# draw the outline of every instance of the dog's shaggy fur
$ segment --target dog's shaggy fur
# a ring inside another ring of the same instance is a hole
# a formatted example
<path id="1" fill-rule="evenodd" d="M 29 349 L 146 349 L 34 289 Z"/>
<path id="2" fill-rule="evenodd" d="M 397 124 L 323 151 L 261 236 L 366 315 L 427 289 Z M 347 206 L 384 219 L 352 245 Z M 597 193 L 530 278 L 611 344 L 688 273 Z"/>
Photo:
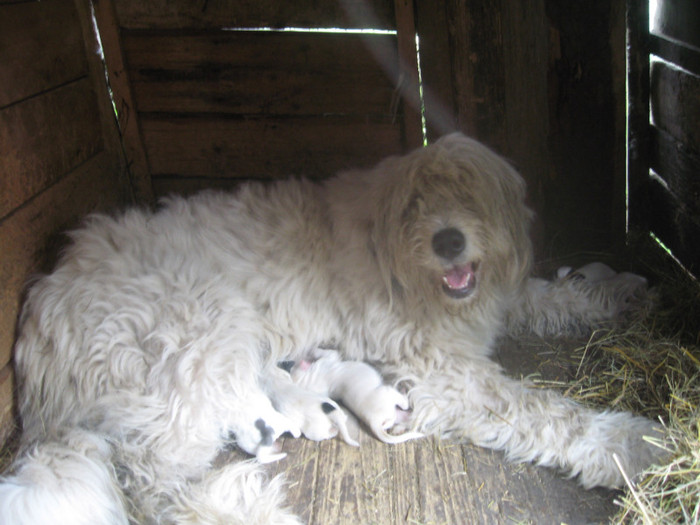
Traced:
<path id="1" fill-rule="evenodd" d="M 554 466 L 578 477 L 584 486 L 617 486 L 623 481 L 612 457 L 616 453 L 629 475 L 652 463 L 657 451 L 642 438 L 653 431 L 650 421 L 627 413 L 597 412 L 504 376 L 499 366 L 488 358 L 496 338 L 506 330 L 548 333 L 585 329 L 620 313 L 639 286 L 609 287 L 574 279 L 547 282 L 528 278 L 532 258 L 528 230 L 531 214 L 524 203 L 524 181 L 505 161 L 475 141 L 453 134 L 404 157 L 389 158 L 371 170 L 348 172 L 319 185 L 302 179 L 244 187 L 235 195 L 206 192 L 188 199 L 169 198 L 156 213 L 132 210 L 118 217 L 94 216 L 77 232 L 55 271 L 34 284 L 28 293 L 15 350 L 24 444 L 22 455 L 0 487 L 0 516 L 4 523 L 86 523 L 298 523 L 281 505 L 279 479 L 265 484 L 256 465 L 245 462 L 211 471 L 211 462 L 232 435 L 243 450 L 263 456 L 279 434 L 290 429 L 289 418 L 274 408 L 266 386 L 278 360 L 300 358 L 323 343 L 336 345 L 347 359 L 373 361 L 387 377 L 409 380 L 413 429 L 504 450 L 510 459 Z"/>

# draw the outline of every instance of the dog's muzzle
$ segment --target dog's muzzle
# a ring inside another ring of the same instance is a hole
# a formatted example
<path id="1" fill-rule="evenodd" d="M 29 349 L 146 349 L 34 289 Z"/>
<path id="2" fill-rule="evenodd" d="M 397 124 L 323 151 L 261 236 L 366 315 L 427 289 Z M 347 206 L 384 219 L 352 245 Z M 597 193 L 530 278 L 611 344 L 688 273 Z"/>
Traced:
<path id="1" fill-rule="evenodd" d="M 476 275 L 478 264 L 473 262 L 463 264 L 453 263 L 442 276 L 442 283 L 443 291 L 452 298 L 461 299 L 470 295 L 475 289 L 477 280 Z M 453 262 L 463 254 L 467 245 L 466 238 L 461 231 L 453 227 L 448 227 L 436 232 L 432 239 L 432 247 L 435 254 L 445 260 Z"/>

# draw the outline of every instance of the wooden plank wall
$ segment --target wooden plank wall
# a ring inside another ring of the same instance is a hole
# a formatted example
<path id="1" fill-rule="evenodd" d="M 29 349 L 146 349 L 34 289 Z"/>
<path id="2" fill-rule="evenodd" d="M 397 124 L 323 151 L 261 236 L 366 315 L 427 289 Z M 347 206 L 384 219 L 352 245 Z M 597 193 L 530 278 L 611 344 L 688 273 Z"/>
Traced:
<path id="1" fill-rule="evenodd" d="M 700 4 L 692 0 L 658 1 L 657 15 L 649 42 L 651 56 L 650 73 L 650 99 L 651 127 L 649 135 L 649 167 L 652 173 L 647 187 L 648 197 L 645 218 L 646 225 L 693 274 L 700 277 L 700 31 Z"/>
<path id="2" fill-rule="evenodd" d="M 89 16 L 88 4 L 80 0 L 45 0 L 40 2 L 0 3 L 0 414 L 0 444 L 13 429 L 13 402 L 14 380 L 11 364 L 11 353 L 15 332 L 15 325 L 26 280 L 35 272 L 46 269 L 53 261 L 60 243 L 59 233 L 75 225 L 80 217 L 95 209 L 109 209 L 130 199 L 129 187 L 120 153 L 118 136 L 104 81 L 104 76 Z"/>
<path id="3" fill-rule="evenodd" d="M 629 184 L 629 229 L 640 234 L 646 240 L 651 232 L 692 273 L 700 278 L 700 168 L 700 32 L 700 4 L 692 0 L 658 0 L 655 14 L 648 12 L 648 5 L 628 0 L 627 15 L 630 30 L 628 83 L 630 87 L 628 180 Z"/>
<path id="4" fill-rule="evenodd" d="M 125 68 L 136 109 L 148 170 L 157 196 L 173 191 L 187 193 L 205 186 L 229 187 L 243 179 L 259 179 L 295 175 L 323 177 L 342 169 L 372 164 L 388 154 L 402 151 L 408 144 L 401 105 L 397 104 L 398 54 L 396 34 L 259 31 L 263 28 L 339 28 L 395 30 L 394 1 L 386 0 L 318 3 L 309 1 L 291 3 L 274 1 L 203 2 L 157 0 L 146 2 L 114 2 Z"/>
<path id="5" fill-rule="evenodd" d="M 133 162 L 135 170 L 151 175 L 156 194 L 187 193 L 206 187 L 231 187 L 243 179 L 303 175 L 322 178 L 340 169 L 372 164 L 382 157 L 421 143 L 418 106 L 395 102 L 415 99 L 396 89 L 399 84 L 413 93 L 411 66 L 414 32 L 419 34 L 427 135 L 431 139 L 458 128 L 489 144 L 512 161 L 528 182 L 530 204 L 538 214 L 534 232 L 539 255 L 548 257 L 575 250 L 612 251 L 624 243 L 624 163 L 624 18 L 607 0 L 578 5 L 564 0 L 435 0 L 429 3 L 394 0 L 327 2 L 321 8 L 311 0 L 294 3 L 242 0 L 223 2 L 114 1 L 115 18 L 100 25 L 114 28 L 123 62 L 113 76 L 126 84 L 115 96 L 128 91 L 126 107 L 138 123 L 136 142 L 145 154 Z M 239 28 L 371 28 L 398 31 L 398 35 L 232 31 Z"/>

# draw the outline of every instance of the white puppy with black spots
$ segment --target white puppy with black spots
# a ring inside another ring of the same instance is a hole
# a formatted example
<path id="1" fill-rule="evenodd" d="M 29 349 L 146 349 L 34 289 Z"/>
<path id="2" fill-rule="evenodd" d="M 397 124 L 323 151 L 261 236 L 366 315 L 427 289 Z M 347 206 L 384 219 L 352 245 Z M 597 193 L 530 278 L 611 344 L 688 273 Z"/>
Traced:
<path id="1" fill-rule="evenodd" d="M 347 444 L 357 447 L 359 443 L 350 436 L 347 425 L 348 416 L 328 394 L 299 386 L 293 382 L 289 371 L 294 365 L 293 361 L 278 362 L 279 370 L 274 372 L 274 379 L 267 382 L 266 386 L 271 400 L 275 409 L 284 414 L 291 420 L 293 425 L 298 425 L 301 434 L 308 439 L 318 441 L 334 438 L 339 434 Z M 290 432 L 294 438 L 299 437 L 299 433 Z"/>
<path id="2" fill-rule="evenodd" d="M 341 402 L 372 431 L 377 438 L 386 443 L 395 444 L 425 436 L 419 432 L 409 432 L 399 435 L 393 435 L 386 432 L 396 424 L 407 421 L 406 412 L 409 408 L 409 399 L 395 388 L 384 384 L 380 373 L 364 361 L 343 361 L 337 351 L 316 349 L 313 353 L 314 361 L 300 361 L 291 368 L 291 376 L 296 384 L 321 395 L 328 396 Z"/>

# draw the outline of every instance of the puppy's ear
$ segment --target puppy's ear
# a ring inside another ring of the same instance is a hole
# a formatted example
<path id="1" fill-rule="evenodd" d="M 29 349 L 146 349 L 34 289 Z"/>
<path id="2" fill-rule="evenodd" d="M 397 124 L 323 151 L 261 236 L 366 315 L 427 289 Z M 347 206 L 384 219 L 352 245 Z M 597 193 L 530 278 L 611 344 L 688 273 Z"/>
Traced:
<path id="1" fill-rule="evenodd" d="M 277 362 L 277 366 L 283 370 L 289 373 L 291 373 L 291 371 L 295 364 L 295 361 L 289 360 L 283 360 L 285 361 L 281 361 Z"/>

